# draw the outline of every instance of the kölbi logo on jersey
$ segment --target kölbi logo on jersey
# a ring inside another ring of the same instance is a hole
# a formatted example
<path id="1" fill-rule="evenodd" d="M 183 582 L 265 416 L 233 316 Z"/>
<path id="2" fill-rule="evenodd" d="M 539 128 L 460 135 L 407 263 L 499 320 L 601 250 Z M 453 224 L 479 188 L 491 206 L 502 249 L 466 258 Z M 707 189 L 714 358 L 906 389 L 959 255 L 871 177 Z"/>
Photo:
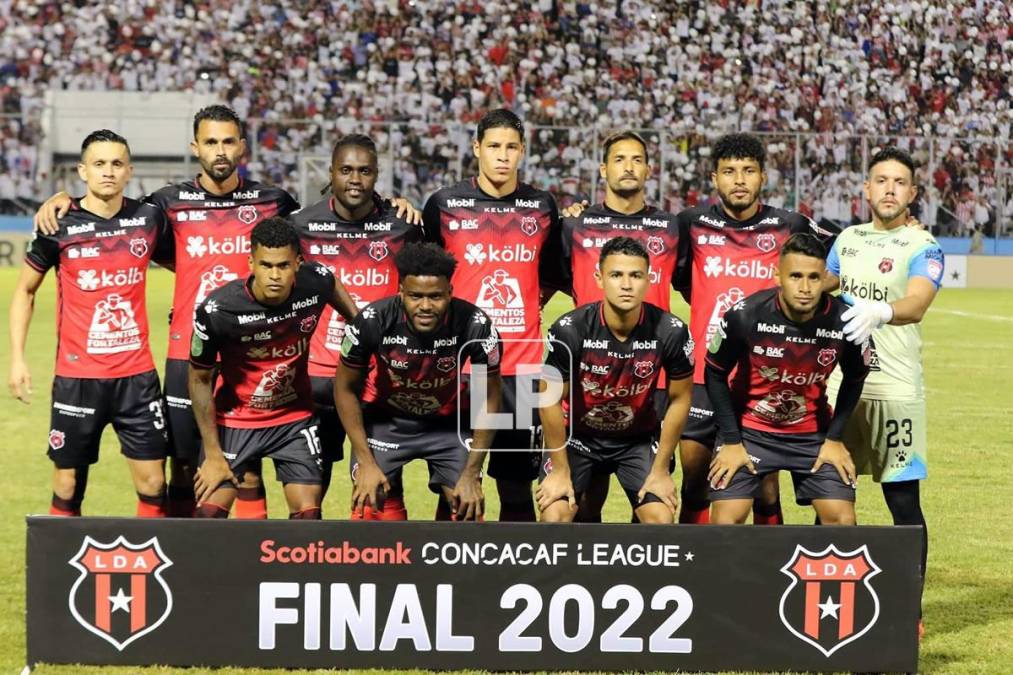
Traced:
<path id="1" fill-rule="evenodd" d="M 762 280 L 773 279 L 775 267 L 774 263 L 765 263 L 759 260 L 734 260 L 721 256 L 707 256 L 704 265 L 704 272 L 707 277 L 713 277 L 722 276 L 738 278 L 750 278 Z"/>
<path id="2" fill-rule="evenodd" d="M 548 351 L 562 350 L 569 360 L 571 373 L 577 365 L 567 343 L 554 339 L 551 333 L 543 340 L 520 338 L 500 338 L 495 332 L 485 339 L 474 339 L 463 343 L 458 351 L 457 364 L 465 364 L 472 344 L 477 344 L 486 354 L 488 364 L 472 364 L 470 374 L 465 374 L 458 368 L 458 387 L 467 379 L 468 393 L 457 398 L 458 438 L 469 447 L 467 440 L 474 430 L 487 429 L 526 432 L 529 440 L 525 447 L 495 448 L 494 452 L 531 452 L 540 433 L 538 409 L 563 401 L 564 378 L 559 370 L 549 364 L 517 362 L 514 379 L 514 411 L 505 410 L 501 403 L 500 412 L 488 413 L 486 406 L 491 377 L 501 378 L 497 368 L 491 375 L 487 367 L 498 367 L 501 357 L 501 350 L 516 350 L 519 354 L 528 351 L 525 347 L 533 344 Z M 571 410 L 573 405 L 571 391 L 566 401 Z M 511 398 L 504 390 L 502 398 L 505 402 Z M 570 441 L 570 430 L 567 429 L 566 443 Z M 503 388 L 511 385 L 506 381 L 502 381 Z M 546 448 L 547 452 L 562 448 Z"/>
<path id="3" fill-rule="evenodd" d="M 81 626 L 121 651 L 136 640 L 158 628 L 171 613 L 173 605 L 172 592 L 162 575 L 173 563 L 163 552 L 156 537 L 139 544 L 133 544 L 121 536 L 110 543 L 101 543 L 86 535 L 78 553 L 67 563 L 82 572 L 70 590 L 68 602 L 70 612 Z"/>
<path id="4" fill-rule="evenodd" d="M 196 235 L 187 237 L 186 252 L 190 257 L 199 258 L 208 255 L 221 255 L 248 254 L 250 250 L 250 239 L 245 235 L 237 235 L 230 237 L 220 237 Z"/>

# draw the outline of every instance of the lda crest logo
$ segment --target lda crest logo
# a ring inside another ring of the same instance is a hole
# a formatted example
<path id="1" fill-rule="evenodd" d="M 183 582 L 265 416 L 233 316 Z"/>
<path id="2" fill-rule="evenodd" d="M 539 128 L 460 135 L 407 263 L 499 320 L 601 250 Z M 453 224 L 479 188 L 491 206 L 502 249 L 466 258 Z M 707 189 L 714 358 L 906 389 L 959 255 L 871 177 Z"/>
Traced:
<path id="1" fill-rule="evenodd" d="M 841 552 L 832 544 L 820 552 L 814 553 L 798 545 L 791 560 L 780 569 L 792 581 L 781 597 L 779 611 L 782 622 L 795 636 L 819 650 L 827 657 L 846 645 L 858 639 L 872 628 L 878 619 L 880 611 L 879 599 L 869 580 L 882 571 L 873 561 L 866 546 L 847 552 Z"/>
<path id="2" fill-rule="evenodd" d="M 107 641 L 120 651 L 132 642 L 154 630 L 165 621 L 172 609 L 172 592 L 162 576 L 164 571 L 173 564 L 162 551 L 156 537 L 136 546 L 121 536 L 109 544 L 100 543 L 86 535 L 79 552 L 67 563 L 81 571 L 69 594 L 69 609 L 76 620 L 87 630 Z"/>

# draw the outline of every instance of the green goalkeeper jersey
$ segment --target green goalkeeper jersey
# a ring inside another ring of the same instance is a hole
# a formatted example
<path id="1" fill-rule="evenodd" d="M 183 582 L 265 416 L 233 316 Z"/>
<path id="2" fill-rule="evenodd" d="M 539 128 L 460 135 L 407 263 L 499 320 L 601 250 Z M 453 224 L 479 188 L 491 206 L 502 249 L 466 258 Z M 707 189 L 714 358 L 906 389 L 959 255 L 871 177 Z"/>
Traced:
<path id="1" fill-rule="evenodd" d="M 925 276 L 938 288 L 941 284 L 944 270 L 944 255 L 939 245 L 928 231 L 902 226 L 889 230 L 877 230 L 871 222 L 845 229 L 836 240 L 827 261 L 828 270 L 840 278 L 841 293 L 860 300 L 894 302 L 905 297 L 910 277 Z M 873 332 L 875 348 L 871 368 L 863 389 L 862 398 L 881 400 L 914 400 L 924 398 L 924 389 L 921 356 L 922 341 L 920 324 L 914 323 L 901 326 L 885 325 Z M 839 375 L 835 374 L 835 386 Z"/>

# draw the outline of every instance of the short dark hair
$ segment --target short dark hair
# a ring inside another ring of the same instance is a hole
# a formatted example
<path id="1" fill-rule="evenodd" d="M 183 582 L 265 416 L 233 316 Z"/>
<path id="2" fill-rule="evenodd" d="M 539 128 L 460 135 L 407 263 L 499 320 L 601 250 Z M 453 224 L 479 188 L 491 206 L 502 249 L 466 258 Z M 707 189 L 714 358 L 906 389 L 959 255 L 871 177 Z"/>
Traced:
<path id="1" fill-rule="evenodd" d="M 650 160 L 647 143 L 641 135 L 632 130 L 623 130 L 609 136 L 604 143 L 603 162 L 607 162 L 611 148 L 615 144 L 624 140 L 634 140 L 641 144 L 644 152 L 645 161 L 649 163 Z"/>
<path id="2" fill-rule="evenodd" d="M 358 147 L 363 149 L 370 153 L 374 161 L 377 160 L 378 154 L 376 146 L 374 142 L 369 136 L 362 134 L 349 134 L 342 137 L 335 142 L 332 152 L 332 164 L 340 149 L 347 147 Z"/>
<path id="3" fill-rule="evenodd" d="M 759 137 L 751 134 L 741 133 L 732 133 L 720 137 L 716 142 L 713 149 L 713 167 L 716 172 L 720 160 L 737 159 L 754 159 L 759 165 L 761 170 L 765 169 L 766 151 Z"/>
<path id="4" fill-rule="evenodd" d="M 108 129 L 101 129 L 92 132 L 86 136 L 81 145 L 81 153 L 82 159 L 89 145 L 98 142 L 110 142 L 122 144 L 126 149 L 129 158 L 130 150 L 127 140 L 122 136 Z"/>
<path id="5" fill-rule="evenodd" d="M 251 252 L 259 246 L 270 248 L 278 248 L 291 247 L 298 255 L 300 251 L 300 241 L 297 231 L 289 221 L 283 217 L 276 216 L 266 219 L 257 224 L 253 229 L 250 237 L 251 243 Z"/>
<path id="6" fill-rule="evenodd" d="M 868 167 L 868 173 L 876 164 L 888 161 L 896 161 L 902 164 L 910 170 L 913 180 L 915 175 L 915 164 L 913 159 L 909 153 L 895 146 L 886 146 L 875 154 L 870 161 Z"/>
<path id="7" fill-rule="evenodd" d="M 478 141 L 481 142 L 487 130 L 495 128 L 505 128 L 514 129 L 519 135 L 522 145 L 525 140 L 525 132 L 523 123 L 517 115 L 508 109 L 501 108 L 490 111 L 483 116 L 478 125 L 476 135 Z"/>
<path id="8" fill-rule="evenodd" d="M 201 121 L 233 122 L 239 130 L 239 134 L 241 138 L 245 137 L 244 125 L 237 113 L 229 107 L 221 104 L 214 104 L 201 109 L 195 114 L 193 122 L 193 132 L 194 138 L 196 138 Z"/>
<path id="9" fill-rule="evenodd" d="M 826 248 L 819 238 L 813 234 L 806 232 L 799 232 L 791 236 L 783 245 L 778 258 L 783 258 L 789 254 L 800 254 L 809 257 L 817 258 L 825 261 L 827 254 Z"/>
<path id="10" fill-rule="evenodd" d="M 650 266 L 650 258 L 645 248 L 637 241 L 629 237 L 623 236 L 618 236 L 607 241 L 601 250 L 599 258 L 599 268 L 602 267 L 606 258 L 611 255 L 625 255 L 643 258 Z"/>
<path id="11" fill-rule="evenodd" d="M 403 280 L 409 276 L 425 276 L 446 277 L 449 281 L 452 277 L 457 265 L 455 258 L 447 251 L 432 243 L 413 242 L 405 245 L 395 256 L 395 265 L 398 271 L 399 280 Z"/>

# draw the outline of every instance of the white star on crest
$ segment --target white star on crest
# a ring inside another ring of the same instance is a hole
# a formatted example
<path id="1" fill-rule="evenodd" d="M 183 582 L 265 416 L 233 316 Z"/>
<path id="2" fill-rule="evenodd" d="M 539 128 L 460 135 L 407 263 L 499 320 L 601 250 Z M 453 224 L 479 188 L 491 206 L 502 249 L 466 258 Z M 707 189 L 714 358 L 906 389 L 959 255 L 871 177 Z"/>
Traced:
<path id="1" fill-rule="evenodd" d="M 825 602 L 816 606 L 821 610 L 820 619 L 830 616 L 834 618 L 838 618 L 838 611 L 842 604 L 835 604 L 829 594 Z"/>
<path id="2" fill-rule="evenodd" d="M 129 613 L 130 611 L 130 604 L 133 598 L 124 594 L 124 588 L 120 588 L 115 596 L 110 595 L 108 598 L 112 604 L 110 613 L 120 610 Z"/>

